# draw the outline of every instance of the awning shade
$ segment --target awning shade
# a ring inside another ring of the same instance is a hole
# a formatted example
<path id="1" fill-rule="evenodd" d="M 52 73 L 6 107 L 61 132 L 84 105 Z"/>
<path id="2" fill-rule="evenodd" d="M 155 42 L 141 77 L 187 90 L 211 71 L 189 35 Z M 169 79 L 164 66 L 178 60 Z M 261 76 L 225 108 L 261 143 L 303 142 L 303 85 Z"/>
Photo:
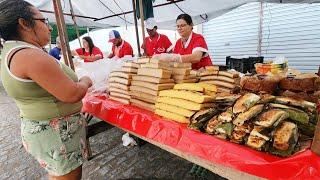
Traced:
<path id="1" fill-rule="evenodd" d="M 171 0 L 156 0 L 154 4 L 154 13 L 156 21 L 159 23 L 159 28 L 174 29 L 175 20 L 178 15 L 182 13 L 189 13 L 193 18 L 194 24 L 199 24 L 221 15 L 232 10 L 233 9 L 246 3 L 255 2 L 258 0 L 175 0 L 175 3 L 171 3 Z M 125 12 L 129 12 L 133 10 L 132 1 L 133 0 L 72 0 L 72 4 L 75 14 L 81 16 L 76 18 L 77 23 L 79 26 L 90 27 L 98 27 L 105 28 L 117 26 L 123 26 L 127 25 L 130 26 L 134 24 L 133 13 L 128 13 L 124 15 L 117 15 Z M 49 18 L 50 22 L 55 22 L 55 17 L 53 13 L 53 5 L 52 0 L 27 0 L 40 9 L 43 10 L 44 15 Z M 302 3 L 311 3 L 320 2 L 320 0 L 266 0 L 263 2 Z M 69 0 L 61 0 L 64 13 L 70 13 Z M 73 22 L 70 16 L 65 16 L 67 25 Z"/>

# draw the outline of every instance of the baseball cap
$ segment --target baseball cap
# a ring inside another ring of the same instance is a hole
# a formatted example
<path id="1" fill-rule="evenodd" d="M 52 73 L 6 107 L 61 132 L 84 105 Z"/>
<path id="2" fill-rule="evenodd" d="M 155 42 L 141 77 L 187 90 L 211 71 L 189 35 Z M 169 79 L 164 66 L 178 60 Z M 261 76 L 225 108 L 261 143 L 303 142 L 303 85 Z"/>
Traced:
<path id="1" fill-rule="evenodd" d="M 115 30 L 113 30 L 109 32 L 109 42 L 113 42 L 114 39 L 121 37 L 119 32 Z"/>
<path id="2" fill-rule="evenodd" d="M 150 29 L 151 31 L 155 26 L 156 28 L 157 24 L 154 18 L 148 18 L 145 22 L 146 29 Z"/>

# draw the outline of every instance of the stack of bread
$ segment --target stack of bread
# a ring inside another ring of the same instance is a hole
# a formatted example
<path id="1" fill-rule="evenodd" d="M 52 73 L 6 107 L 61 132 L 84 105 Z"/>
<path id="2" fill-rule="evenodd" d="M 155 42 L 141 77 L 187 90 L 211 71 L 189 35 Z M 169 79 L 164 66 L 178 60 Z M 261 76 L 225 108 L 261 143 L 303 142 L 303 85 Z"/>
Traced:
<path id="1" fill-rule="evenodd" d="M 210 85 L 202 83 L 184 83 L 180 84 L 176 84 L 173 89 L 160 91 L 159 96 L 157 100 L 155 113 L 159 115 L 178 122 L 183 123 L 189 123 L 191 118 L 197 111 L 213 107 L 213 102 L 215 98 L 213 93 L 216 92 L 216 88 L 214 85 Z M 206 95 L 207 92 L 212 95 Z"/>
<path id="2" fill-rule="evenodd" d="M 320 98 L 320 78 L 317 74 L 303 73 L 305 74 L 300 74 L 293 76 L 284 78 L 280 80 L 281 95 L 295 98 L 302 99 L 316 103 Z"/>
<path id="3" fill-rule="evenodd" d="M 239 90 L 240 78 L 239 73 L 235 71 L 219 71 L 219 67 L 217 66 L 207 66 L 203 72 L 203 70 L 198 73 L 198 74 L 200 77 L 200 82 L 204 82 L 208 84 L 212 84 L 217 86 L 218 90 L 218 92 L 234 92 Z"/>
<path id="4" fill-rule="evenodd" d="M 161 90 L 172 89 L 174 85 L 174 81 L 171 77 L 172 72 L 170 69 L 170 64 L 159 61 L 155 59 L 150 59 L 150 61 L 146 63 L 140 65 L 140 67 L 137 71 L 137 75 L 133 75 L 132 78 L 130 89 L 131 101 L 130 99 L 131 104 L 150 111 L 156 110 L 154 105 L 156 101 L 157 96 Z"/>
<path id="5" fill-rule="evenodd" d="M 192 76 L 191 71 L 191 63 L 182 63 L 174 62 L 172 65 L 172 77 L 175 81 L 175 83 L 193 83 L 198 82 L 198 78 L 193 74 Z"/>
<path id="6" fill-rule="evenodd" d="M 130 104 L 130 100 L 129 87 L 131 83 L 132 77 L 132 75 L 137 74 L 138 69 L 140 65 L 136 63 L 131 61 L 126 61 L 128 62 L 124 62 L 124 64 L 121 68 L 120 70 L 117 70 L 110 73 L 108 81 L 109 85 L 109 94 L 110 92 L 109 98 L 113 100 L 118 101 L 125 104 Z"/>

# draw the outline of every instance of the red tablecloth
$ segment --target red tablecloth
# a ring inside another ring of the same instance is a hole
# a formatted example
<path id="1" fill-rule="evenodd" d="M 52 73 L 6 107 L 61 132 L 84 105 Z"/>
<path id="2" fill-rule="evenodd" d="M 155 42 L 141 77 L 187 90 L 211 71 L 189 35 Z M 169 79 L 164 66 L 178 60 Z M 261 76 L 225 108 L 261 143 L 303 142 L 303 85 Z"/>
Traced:
<path id="1" fill-rule="evenodd" d="M 188 129 L 185 125 L 170 121 L 158 116 L 151 112 L 129 105 L 125 105 L 115 101 L 110 100 L 103 96 L 97 96 L 89 95 L 84 98 L 83 111 L 87 112 L 105 121 L 116 125 L 120 127 L 138 134 L 142 136 L 172 147 L 184 152 L 192 154 L 207 160 L 213 162 L 237 169 L 244 172 L 261 177 L 271 179 L 320 179 L 320 157 L 315 154 L 308 149 L 298 153 L 288 158 L 281 158 L 265 153 L 253 150 L 247 147 L 222 140 L 215 137 L 201 133 Z"/>

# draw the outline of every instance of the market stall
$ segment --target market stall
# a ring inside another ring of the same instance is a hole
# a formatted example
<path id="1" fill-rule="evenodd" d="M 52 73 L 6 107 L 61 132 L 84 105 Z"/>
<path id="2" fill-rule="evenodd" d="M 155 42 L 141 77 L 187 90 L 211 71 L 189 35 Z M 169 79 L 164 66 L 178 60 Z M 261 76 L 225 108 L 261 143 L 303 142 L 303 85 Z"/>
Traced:
<path id="1" fill-rule="evenodd" d="M 88 94 L 84 100 L 83 111 L 101 119 L 165 150 L 186 159 L 226 178 L 235 179 L 240 177 L 247 178 L 264 178 L 268 179 L 291 178 L 319 178 L 320 174 L 317 139 L 315 129 L 317 121 L 316 103 L 311 102 L 319 99 L 307 101 L 301 99 L 301 93 L 292 93 L 299 98 L 293 98 L 292 94 L 287 95 L 288 91 L 309 89 L 304 95 L 313 98 L 313 91 L 318 92 L 319 88 L 319 77 L 311 74 L 296 75 L 296 77 L 278 79 L 271 75 L 263 75 L 261 79 L 254 76 L 239 77 L 238 72 L 221 70 L 216 66 L 211 66 L 195 71 L 186 71 L 191 67 L 186 64 L 163 64 L 159 60 L 144 58 L 133 62 L 124 63 L 123 67 L 110 73 L 109 80 L 109 92 L 102 95 Z M 183 76 L 183 80 L 197 79 L 200 83 L 181 83 L 178 77 Z M 279 88 L 287 91 L 280 96 L 272 96 Z M 314 144 L 311 149 L 312 139 L 315 133 Z M 303 89 L 296 87 L 297 83 L 301 85 Z M 170 65 L 172 69 L 169 73 Z"/>
<path id="2" fill-rule="evenodd" d="M 289 103 L 285 100 L 274 97 L 261 103 L 262 96 L 261 92 L 265 93 L 266 87 L 260 84 L 247 87 L 248 84 L 242 85 L 241 90 L 252 91 L 260 95 L 240 93 L 240 77 L 236 73 L 225 71 L 221 72 L 219 67 L 212 67 L 192 73 L 189 65 L 175 64 L 169 67 L 156 61 L 141 59 L 135 62 L 126 62 L 121 69 L 110 73 L 109 80 L 109 90 L 107 94 L 97 96 L 89 93 L 84 100 L 83 111 L 101 119 L 110 124 L 122 129 L 163 149 L 208 169 L 215 173 L 230 179 L 243 178 L 264 178 L 268 179 L 291 178 L 303 178 L 312 179 L 320 177 L 319 152 L 319 122 L 311 115 L 315 115 L 315 105 L 307 103 L 306 107 L 289 98 Z M 289 128 L 291 134 L 287 135 L 287 141 L 279 144 L 286 146 L 284 150 L 296 147 L 302 126 L 298 125 L 300 114 L 306 119 L 303 124 L 307 129 L 307 135 L 314 135 L 313 146 L 310 140 L 299 144 L 300 149 L 290 149 L 289 154 L 284 155 L 280 146 L 276 142 L 276 134 L 283 129 Z M 251 122 L 252 128 L 247 129 L 243 136 L 239 134 L 245 121 L 257 116 L 263 111 L 269 112 L 276 109 L 283 119 L 274 121 L 269 125 L 257 120 Z M 191 13 L 198 24 L 206 21 L 242 4 L 250 1 L 234 1 L 232 3 L 204 16 L 198 12 Z M 120 17 L 131 12 L 122 10 L 119 14 L 114 13 L 105 17 L 96 18 L 84 17 L 77 13 L 81 12 L 74 9 L 77 14 L 73 17 L 91 19 L 105 23 L 107 18 L 112 19 L 108 22 L 114 22 L 114 18 L 121 18 L 126 25 L 127 19 Z M 247 96 L 257 100 L 243 110 L 235 111 L 236 102 Z M 63 16 L 62 7 L 56 2 L 55 7 L 57 14 L 59 29 L 63 29 Z M 217 93 L 227 93 L 235 95 L 233 101 L 217 101 Z M 234 108 L 231 120 L 220 121 L 217 117 L 224 113 L 229 114 L 227 108 Z M 200 123 L 197 117 L 201 117 L 203 113 L 212 113 L 206 120 Z M 175 84 L 188 83 L 193 83 L 202 81 L 201 87 L 197 85 L 188 86 L 188 85 L 175 86 Z M 276 152 L 262 148 L 265 144 L 272 145 L 271 149 L 280 147 Z M 172 19 L 164 19 L 160 24 L 172 24 Z M 224 104 L 224 110 L 215 111 L 219 103 Z M 270 129 L 267 136 L 260 130 Z M 191 7 L 189 2 L 195 2 L 191 1 L 179 4 Z M 167 3 L 175 6 L 180 1 Z M 246 119 L 241 119 L 239 115 L 251 117 Z M 253 113 L 244 114 L 254 108 Z M 215 86 L 209 86 L 203 87 L 203 83 Z M 260 127 L 260 129 L 253 128 L 253 124 Z M 41 3 L 41 7 L 47 7 L 45 3 Z M 65 30 L 60 30 L 58 34 L 63 34 Z M 181 94 L 179 90 L 188 91 Z M 286 118 L 291 120 L 282 122 Z M 68 44 L 66 39 L 63 44 Z M 68 52 L 68 46 L 64 51 Z M 185 103 L 189 104 L 181 108 Z M 255 77 L 249 78 L 256 79 L 261 80 Z M 241 136 L 241 139 L 234 138 Z M 279 157 L 275 155 L 286 156 Z"/>

